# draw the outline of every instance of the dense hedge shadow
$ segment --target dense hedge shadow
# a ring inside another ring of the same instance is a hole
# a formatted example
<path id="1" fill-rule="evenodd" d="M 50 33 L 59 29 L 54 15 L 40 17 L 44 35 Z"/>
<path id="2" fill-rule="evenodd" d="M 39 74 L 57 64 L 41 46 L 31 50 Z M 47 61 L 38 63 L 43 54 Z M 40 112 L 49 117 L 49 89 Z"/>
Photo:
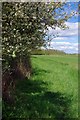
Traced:
<path id="1" fill-rule="evenodd" d="M 46 90 L 46 87 L 42 87 L 47 85 L 45 84 L 47 83 L 43 82 L 39 81 L 41 80 L 37 81 L 27 80 L 22 80 L 24 81 L 19 81 L 17 84 L 17 88 L 15 94 L 16 100 L 14 105 L 10 106 L 5 103 L 5 105 L 3 107 L 3 117 L 20 118 L 30 118 L 28 119 L 37 118 L 54 118 L 54 120 L 65 120 L 65 119 L 70 117 L 69 108 L 71 101 L 69 97 L 64 97 L 66 96 L 58 92 L 51 92 Z"/>

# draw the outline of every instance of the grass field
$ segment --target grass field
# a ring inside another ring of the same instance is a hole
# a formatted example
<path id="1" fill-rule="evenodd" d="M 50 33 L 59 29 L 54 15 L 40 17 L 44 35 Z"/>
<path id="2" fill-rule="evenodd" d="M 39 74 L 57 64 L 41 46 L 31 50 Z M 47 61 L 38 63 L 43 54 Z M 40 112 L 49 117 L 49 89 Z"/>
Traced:
<path id="1" fill-rule="evenodd" d="M 41 118 L 53 118 L 53 120 L 64 120 L 73 118 L 77 118 L 78 116 L 78 59 L 76 55 L 65 55 L 61 56 L 57 55 L 33 55 L 31 59 L 32 60 L 33 72 L 32 76 L 31 76 L 30 80 L 24 80 L 17 82 L 16 98 L 16 102 L 14 106 L 11 106 L 3 105 L 3 115 L 4 117 L 30 118 L 36 118 L 34 119 Z"/>

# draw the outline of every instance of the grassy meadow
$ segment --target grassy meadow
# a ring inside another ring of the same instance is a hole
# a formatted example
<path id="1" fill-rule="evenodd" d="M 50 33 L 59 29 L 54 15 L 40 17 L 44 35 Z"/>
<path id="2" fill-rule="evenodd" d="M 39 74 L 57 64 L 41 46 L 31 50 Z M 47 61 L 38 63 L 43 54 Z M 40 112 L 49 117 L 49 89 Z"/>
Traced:
<path id="1" fill-rule="evenodd" d="M 78 59 L 77 55 L 32 55 L 31 62 L 32 60 L 33 72 L 31 78 L 28 80 L 17 81 L 16 87 L 16 91 L 14 92 L 16 100 L 15 104 L 10 106 L 9 107 L 6 103 L 4 104 L 3 105 L 3 117 L 22 118 L 34 118 L 37 120 L 37 118 L 53 118 L 53 120 L 64 120 L 73 118 L 77 118 L 78 116 Z"/>

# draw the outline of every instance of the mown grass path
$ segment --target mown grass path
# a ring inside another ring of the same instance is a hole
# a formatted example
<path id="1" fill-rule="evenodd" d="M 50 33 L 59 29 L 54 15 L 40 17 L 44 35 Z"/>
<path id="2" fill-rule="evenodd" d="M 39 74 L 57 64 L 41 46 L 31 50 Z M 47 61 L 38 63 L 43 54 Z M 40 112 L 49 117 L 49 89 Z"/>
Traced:
<path id="1" fill-rule="evenodd" d="M 16 98 L 16 102 L 14 106 L 15 107 L 12 107 L 8 106 L 8 107 L 4 109 L 4 113 L 7 110 L 5 117 L 6 116 L 22 118 L 36 118 L 34 119 L 41 118 L 53 118 L 53 120 L 64 120 L 72 118 L 77 118 L 78 116 L 78 60 L 77 56 L 70 55 L 58 56 L 43 55 L 39 56 L 38 55 L 34 55 L 31 59 L 32 60 L 33 72 L 32 76 L 31 76 L 30 80 L 26 80 L 20 81 L 17 83 Z"/>

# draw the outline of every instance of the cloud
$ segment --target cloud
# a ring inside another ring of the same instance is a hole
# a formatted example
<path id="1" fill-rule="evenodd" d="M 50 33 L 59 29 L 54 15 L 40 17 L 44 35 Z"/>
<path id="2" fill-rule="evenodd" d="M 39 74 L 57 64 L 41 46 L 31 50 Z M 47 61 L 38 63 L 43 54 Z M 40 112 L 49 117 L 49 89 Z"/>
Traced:
<path id="1" fill-rule="evenodd" d="M 80 49 L 80 44 L 76 43 L 64 42 L 51 42 L 50 45 L 51 46 L 47 48 L 53 49 L 60 50 L 67 52 L 67 53 L 71 51 L 71 53 L 78 53 L 78 49 Z"/>
<path id="2" fill-rule="evenodd" d="M 50 44 L 50 48 L 49 46 L 50 49 L 55 49 L 64 51 L 68 53 L 78 53 L 78 52 L 80 49 L 80 44 L 78 44 L 78 40 L 80 36 L 78 36 L 78 34 L 80 30 L 79 26 L 80 24 L 80 22 L 74 22 L 76 23 L 69 22 L 65 22 L 65 24 L 70 28 L 68 29 L 63 30 L 58 27 L 55 28 L 57 29 L 53 29 L 49 27 L 48 30 L 49 28 L 48 36 L 49 34 L 52 38 L 53 38 Z M 58 37 L 55 37 L 55 38 L 52 36 L 51 35 L 55 35 L 53 34 L 58 34 Z"/>
<path id="3" fill-rule="evenodd" d="M 74 23 L 72 23 L 66 22 L 66 24 L 69 28 L 70 29 L 62 30 L 60 31 L 59 36 L 63 37 L 67 37 L 78 36 L 78 22 Z"/>
<path id="4" fill-rule="evenodd" d="M 57 37 L 52 40 L 66 40 L 66 38 L 62 37 Z"/>
<path id="5" fill-rule="evenodd" d="M 78 26 L 79 23 L 78 22 L 74 23 L 69 22 L 65 22 L 65 23 L 69 28 L 68 30 L 68 28 L 64 30 L 60 29 L 61 28 L 56 27 L 56 29 L 53 29 L 49 27 L 48 29 L 49 29 L 48 35 L 53 35 L 57 34 L 59 36 L 54 38 L 53 36 L 53 40 L 66 40 L 72 37 L 73 39 L 75 35 L 78 40 L 78 31 L 80 31 L 80 28 Z"/>

